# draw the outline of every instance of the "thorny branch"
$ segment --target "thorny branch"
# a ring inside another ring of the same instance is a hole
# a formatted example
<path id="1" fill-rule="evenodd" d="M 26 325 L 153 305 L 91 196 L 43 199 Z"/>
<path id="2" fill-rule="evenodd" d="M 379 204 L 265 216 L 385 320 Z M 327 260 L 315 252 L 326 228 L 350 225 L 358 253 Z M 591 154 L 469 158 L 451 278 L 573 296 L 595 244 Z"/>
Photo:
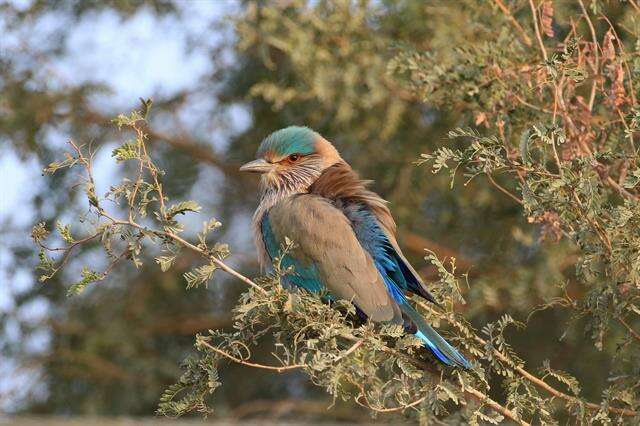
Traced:
<path id="1" fill-rule="evenodd" d="M 96 205 L 95 207 L 99 216 L 106 218 L 114 225 L 122 225 L 134 228 L 149 236 L 157 236 L 167 240 L 171 240 L 188 249 L 194 251 L 215 264 L 221 269 L 248 285 L 263 293 L 267 292 L 250 279 L 229 266 L 217 257 L 202 248 L 190 243 L 173 232 L 164 230 L 153 229 L 140 225 L 133 219 L 132 206 L 130 205 L 129 214 L 129 218 L 126 220 L 116 218 L 106 211 L 100 205 Z M 130 199 L 132 203 L 138 190 L 143 171 L 146 168 L 150 173 L 153 179 L 158 195 L 162 213 L 165 211 L 163 189 L 158 180 L 157 170 L 148 156 L 143 142 L 141 145 L 141 156 L 138 179 L 134 188 L 134 191 Z M 72 142 L 70 142 L 76 153 L 78 160 L 85 165 L 89 180 L 93 183 L 93 178 L 90 158 L 86 157 L 83 153 L 81 147 Z M 139 138 L 143 139 L 147 137 L 140 128 L 136 125 L 135 130 Z M 94 238 L 99 234 L 95 234 L 90 239 Z"/>

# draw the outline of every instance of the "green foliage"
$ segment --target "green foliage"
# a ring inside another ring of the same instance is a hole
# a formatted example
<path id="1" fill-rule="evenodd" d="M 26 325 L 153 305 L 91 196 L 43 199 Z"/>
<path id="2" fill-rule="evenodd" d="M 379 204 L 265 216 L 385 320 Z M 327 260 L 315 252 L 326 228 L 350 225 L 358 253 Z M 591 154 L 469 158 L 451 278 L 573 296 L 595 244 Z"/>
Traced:
<path id="1" fill-rule="evenodd" d="M 542 238 L 567 239 L 577 247 L 576 278 L 585 293 L 577 298 L 565 294 L 563 306 L 572 310 L 574 318 L 586 319 L 586 328 L 597 349 L 603 350 L 607 336 L 618 322 L 633 335 L 620 342 L 614 357 L 616 367 L 610 373 L 617 383 L 625 382 L 628 389 L 636 388 L 638 377 L 631 369 L 623 378 L 618 375 L 624 366 L 637 361 L 637 334 L 626 322 L 627 317 L 637 319 L 627 309 L 638 304 L 640 283 L 636 274 L 640 231 L 633 222 L 639 204 L 640 196 L 624 185 L 640 166 L 633 135 L 628 132 L 627 115 L 635 111 L 638 81 L 636 73 L 612 76 L 607 72 L 607 60 L 619 68 L 631 58 L 622 49 L 608 44 L 615 37 L 611 31 L 605 32 L 605 56 L 600 63 L 590 52 L 601 48 L 597 41 L 586 42 L 577 36 L 573 27 L 565 44 L 558 43 L 556 49 L 542 65 L 529 55 L 521 55 L 512 62 L 504 62 L 499 71 L 487 71 L 483 49 L 467 52 L 476 55 L 473 62 L 466 63 L 462 75 L 491 76 L 500 83 L 500 87 L 486 86 L 478 99 L 467 98 L 469 110 L 477 116 L 476 124 L 484 124 L 485 129 L 457 129 L 448 135 L 454 139 L 460 139 L 465 147 L 456 149 L 441 147 L 431 154 L 424 154 L 418 164 L 430 162 L 435 174 L 448 170 L 453 182 L 456 172 L 462 170 L 469 180 L 483 173 L 500 190 L 522 205 L 522 212 L 530 222 L 542 224 Z M 461 70 L 453 67 L 446 73 L 424 71 L 429 77 L 409 73 L 407 77 L 411 84 L 427 93 L 433 90 L 431 80 L 448 86 L 452 79 L 450 72 L 460 75 Z M 579 381 L 570 375 L 553 370 L 546 361 L 542 372 L 566 385 L 572 394 L 580 393 Z M 432 61 L 427 57 L 408 58 L 401 55 L 396 59 L 405 65 L 399 70 L 426 69 Z M 638 406 L 638 395 L 631 398 L 617 390 L 605 395 L 626 404 Z M 511 92 L 513 98 L 510 102 L 495 105 L 490 109 L 482 99 L 499 97 Z M 604 74 L 602 85 L 588 79 L 588 67 L 595 67 Z M 579 417 L 585 421 L 603 421 L 610 418 L 601 410 L 591 417 L 584 411 Z M 508 189 L 500 185 L 491 177 L 495 174 L 507 175 Z M 498 350 L 515 356 L 504 340 L 498 339 Z M 519 381 L 510 384 L 510 394 L 525 386 Z M 539 412 L 545 423 L 552 420 L 553 412 Z M 443 103 L 453 101 L 446 92 L 434 102 Z M 582 95 L 584 83 L 591 100 L 587 106 Z M 489 325 L 482 330 L 489 337 L 495 328 Z M 525 408 L 509 396 L 509 403 Z M 515 72 L 523 67 L 534 72 Z"/>
<path id="2" fill-rule="evenodd" d="M 199 212 L 202 208 L 194 201 L 186 201 L 182 202 L 172 205 L 165 213 L 165 217 L 169 220 L 173 218 L 179 214 L 183 215 L 188 212 Z"/>
<path id="3" fill-rule="evenodd" d="M 71 285 L 67 293 L 68 296 L 72 296 L 77 295 L 84 291 L 87 286 L 92 283 L 102 280 L 104 277 L 103 273 L 102 275 L 85 267 L 81 272 L 81 280 Z"/>
<path id="4" fill-rule="evenodd" d="M 130 142 L 126 142 L 120 146 L 112 151 L 112 156 L 119 162 L 136 159 L 139 158 L 140 155 L 137 144 Z"/>
<path id="5" fill-rule="evenodd" d="M 202 209 L 195 201 L 189 200 L 176 203 L 166 209 L 165 204 L 166 197 L 158 180 L 159 171 L 147 154 L 145 143 L 146 135 L 142 128 L 152 102 L 142 100 L 142 110 L 135 110 L 127 116 L 121 115 L 114 121 L 120 129 L 129 127 L 137 136 L 135 143 L 126 143 L 116 150 L 113 155 L 118 163 L 124 160 L 135 160 L 138 164 L 138 172 L 135 180 L 124 178 L 120 184 L 112 186 L 104 198 L 119 205 L 124 199 L 129 215 L 127 219 L 117 219 L 101 207 L 102 200 L 96 195 L 92 167 L 93 153 L 85 153 L 83 146 L 69 142 L 76 154 L 66 153 L 67 161 L 48 171 L 52 173 L 63 167 L 70 168 L 81 164 L 86 174 L 85 193 L 91 207 L 93 233 L 77 241 L 70 235 L 70 227 L 57 223 L 57 231 L 68 246 L 52 248 L 45 245 L 49 233 L 41 222 L 32 229 L 32 238 L 41 249 L 39 269 L 45 271 L 40 280 L 49 279 L 65 265 L 72 251 L 76 246 L 87 243 L 99 237 L 110 262 L 104 272 L 98 273 L 86 267 L 82 268 L 81 279 L 69 288 L 68 295 L 80 294 L 90 284 L 104 279 L 114 267 L 124 259 L 128 259 L 137 268 L 142 267 L 143 240 L 163 241 L 162 251 L 171 254 L 155 257 L 162 271 L 167 271 L 173 263 L 180 248 L 187 243 L 176 235 L 183 231 L 183 225 L 174 217 L 190 212 L 198 212 Z M 212 262 L 184 274 L 188 289 L 210 281 L 218 267 L 216 263 L 228 256 L 229 250 L 227 244 L 217 243 L 209 249 L 205 241 L 207 234 L 221 225 L 218 221 L 212 219 L 204 223 L 200 246 L 195 248 L 206 257 L 213 258 Z M 136 222 L 136 217 L 145 218 L 150 207 L 153 211 L 159 229 L 154 229 Z M 63 252 L 62 258 L 58 263 L 46 256 L 46 252 Z"/>
<path id="6" fill-rule="evenodd" d="M 541 370 L 544 379 L 547 375 L 554 378 L 560 382 L 566 385 L 569 390 L 573 395 L 577 396 L 580 394 L 581 390 L 579 383 L 577 379 L 571 375 L 563 371 L 557 370 L 552 369 L 548 361 L 545 361 Z"/>
<path id="7" fill-rule="evenodd" d="M 321 302 L 317 296 L 303 292 L 293 295 L 284 290 L 280 284 L 278 275 L 261 280 L 259 289 L 251 289 L 243 295 L 233 311 L 235 329 L 231 332 L 211 331 L 196 337 L 196 347 L 200 353 L 199 358 L 190 360 L 180 381 L 166 392 L 159 407 L 159 414 L 174 416 L 207 406 L 207 399 L 220 385 L 216 371 L 224 360 L 239 363 L 252 367 L 283 372 L 302 369 L 316 385 L 323 387 L 335 399 L 349 400 L 367 406 L 374 412 L 397 411 L 429 405 L 430 415 L 445 415 L 450 411 L 449 402 L 459 406 L 466 397 L 458 385 L 441 381 L 438 375 L 425 374 L 424 369 L 434 367 L 422 360 L 427 353 L 415 337 L 404 335 L 401 327 L 391 326 L 373 328 L 371 324 L 354 325 L 355 313 L 352 304 L 342 301 L 331 305 Z M 276 363 L 264 364 L 253 362 L 252 353 L 270 333 L 275 339 L 272 355 Z M 473 373 L 455 372 L 456 380 L 468 386 L 487 386 Z M 481 404 L 467 404 L 459 417 L 485 416 Z"/>
<path id="8" fill-rule="evenodd" d="M 194 268 L 193 270 L 184 274 L 184 277 L 187 283 L 187 289 L 192 288 L 196 288 L 202 284 L 206 284 L 210 280 L 213 278 L 213 273 L 219 268 L 214 264 L 209 264 Z"/>
<path id="9" fill-rule="evenodd" d="M 156 263 L 158 263 L 163 273 L 169 270 L 173 264 L 174 260 L 175 262 L 176 256 L 174 255 L 172 256 L 160 256 L 155 259 Z"/>

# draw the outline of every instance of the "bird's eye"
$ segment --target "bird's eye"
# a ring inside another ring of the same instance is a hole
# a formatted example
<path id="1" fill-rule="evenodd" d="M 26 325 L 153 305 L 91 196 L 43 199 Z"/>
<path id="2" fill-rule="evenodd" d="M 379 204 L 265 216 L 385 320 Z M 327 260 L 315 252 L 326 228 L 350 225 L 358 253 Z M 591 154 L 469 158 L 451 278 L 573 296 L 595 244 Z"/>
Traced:
<path id="1" fill-rule="evenodd" d="M 298 154 L 292 154 L 288 156 L 289 161 L 293 162 L 297 161 L 300 157 L 300 155 Z"/>

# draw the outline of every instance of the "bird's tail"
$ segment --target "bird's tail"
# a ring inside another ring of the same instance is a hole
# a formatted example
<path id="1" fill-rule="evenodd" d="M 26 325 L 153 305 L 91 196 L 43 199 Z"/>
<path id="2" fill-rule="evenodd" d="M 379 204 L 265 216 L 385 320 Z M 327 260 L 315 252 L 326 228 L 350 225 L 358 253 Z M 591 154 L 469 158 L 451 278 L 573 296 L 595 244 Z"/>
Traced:
<path id="1" fill-rule="evenodd" d="M 427 348 L 431 351 L 438 360 L 449 366 L 453 366 L 466 369 L 472 369 L 471 364 L 453 347 L 431 327 L 413 307 L 406 301 L 400 305 L 403 313 L 417 326 L 417 331 L 413 334 L 422 340 Z"/>

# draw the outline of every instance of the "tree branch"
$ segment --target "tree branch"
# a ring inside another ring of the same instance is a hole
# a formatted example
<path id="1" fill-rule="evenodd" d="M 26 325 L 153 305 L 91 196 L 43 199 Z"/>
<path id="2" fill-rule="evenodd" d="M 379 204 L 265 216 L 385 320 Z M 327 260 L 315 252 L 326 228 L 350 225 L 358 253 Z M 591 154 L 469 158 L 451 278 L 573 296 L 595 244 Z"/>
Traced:
<path id="1" fill-rule="evenodd" d="M 279 366 L 275 366 L 256 363 L 250 362 L 236 357 L 222 350 L 211 345 L 207 342 L 201 339 L 198 339 L 197 343 L 222 356 L 236 363 L 254 368 L 276 371 L 276 372 L 280 373 L 291 370 L 304 368 L 307 365 L 303 364 L 294 364 Z"/>

